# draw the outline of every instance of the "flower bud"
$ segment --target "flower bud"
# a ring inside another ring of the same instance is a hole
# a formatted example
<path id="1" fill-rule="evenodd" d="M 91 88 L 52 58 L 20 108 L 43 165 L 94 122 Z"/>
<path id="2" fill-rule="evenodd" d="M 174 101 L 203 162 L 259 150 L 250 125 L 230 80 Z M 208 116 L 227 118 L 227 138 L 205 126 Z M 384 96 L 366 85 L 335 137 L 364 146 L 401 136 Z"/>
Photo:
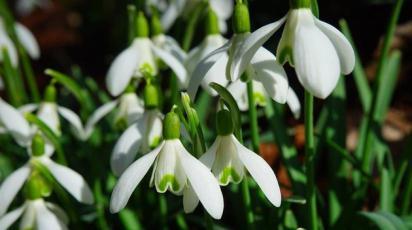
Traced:
<path id="1" fill-rule="evenodd" d="M 52 191 L 52 187 L 50 183 L 44 179 L 38 171 L 33 171 L 29 177 L 27 181 L 23 190 L 23 192 L 26 198 L 30 200 L 33 200 L 41 198 L 50 196 Z"/>
<path id="2" fill-rule="evenodd" d="M 54 85 L 55 84 L 49 84 L 46 88 L 44 94 L 44 101 L 47 102 L 55 102 L 56 100 L 56 93 L 57 95 L 56 89 Z"/>
<path id="3" fill-rule="evenodd" d="M 238 34 L 250 32 L 250 20 L 248 7 L 244 4 L 240 2 L 237 2 L 235 6 L 234 12 L 233 15 L 232 24 L 234 33 Z"/>
<path id="4" fill-rule="evenodd" d="M 218 18 L 216 14 L 210 6 L 208 9 L 208 10 L 206 18 L 206 34 L 209 35 L 219 34 L 220 33 L 219 28 L 219 23 Z"/>
<path id="5" fill-rule="evenodd" d="M 45 142 L 43 138 L 40 134 L 35 134 L 32 140 L 31 147 L 32 155 L 35 156 L 42 156 L 44 154 L 45 150 Z"/>
<path id="6" fill-rule="evenodd" d="M 176 139 L 180 138 L 180 120 L 178 116 L 175 112 L 171 111 L 172 112 L 167 113 L 164 119 L 163 124 L 163 138 L 166 140 Z"/>
<path id="7" fill-rule="evenodd" d="M 216 127 L 218 135 L 223 136 L 225 136 L 233 133 L 234 129 L 233 123 L 232 119 L 231 114 L 228 110 L 224 109 L 223 109 L 219 111 L 216 116 Z"/>
<path id="8" fill-rule="evenodd" d="M 290 8 L 292 9 L 307 8 L 311 8 L 311 0 L 290 0 Z"/>
<path id="9" fill-rule="evenodd" d="M 136 37 L 148 37 L 149 35 L 149 26 L 147 20 L 142 11 L 139 11 L 139 12 L 136 18 Z"/>
<path id="10" fill-rule="evenodd" d="M 158 107 L 160 103 L 160 96 L 158 90 L 158 88 L 154 85 L 150 83 L 149 83 L 145 86 L 144 91 L 144 96 L 143 94 L 144 101 L 144 105 L 146 109 L 153 109 L 158 108 Z"/>

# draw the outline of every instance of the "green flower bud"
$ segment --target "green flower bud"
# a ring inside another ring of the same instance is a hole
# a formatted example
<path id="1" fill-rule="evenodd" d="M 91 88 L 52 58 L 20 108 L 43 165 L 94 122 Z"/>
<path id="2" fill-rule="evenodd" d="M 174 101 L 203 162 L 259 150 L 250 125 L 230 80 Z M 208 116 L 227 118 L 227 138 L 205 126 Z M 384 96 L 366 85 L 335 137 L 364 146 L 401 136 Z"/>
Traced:
<path id="1" fill-rule="evenodd" d="M 52 186 L 48 181 L 44 179 L 38 171 L 33 171 L 29 177 L 24 187 L 23 192 L 26 198 L 32 200 L 50 196 L 52 191 Z"/>
<path id="2" fill-rule="evenodd" d="M 144 101 L 144 105 L 146 109 L 154 109 L 159 107 L 160 103 L 160 97 L 158 89 L 155 85 L 149 83 L 145 86 L 144 91 L 144 96 L 143 94 Z"/>
<path id="3" fill-rule="evenodd" d="M 208 9 L 208 10 L 206 18 L 205 27 L 206 25 L 206 34 L 209 35 L 219 34 L 220 33 L 219 26 L 219 22 L 218 18 L 216 14 L 210 6 Z"/>
<path id="4" fill-rule="evenodd" d="M 136 37 L 148 37 L 149 35 L 149 26 L 147 20 L 142 11 L 139 11 L 139 12 L 136 18 Z"/>
<path id="5" fill-rule="evenodd" d="M 40 134 L 37 134 L 33 137 L 31 145 L 32 155 L 35 156 L 42 156 L 44 154 L 45 148 L 45 142 L 43 138 Z"/>
<path id="6" fill-rule="evenodd" d="M 154 13 L 153 14 L 151 18 L 151 22 L 150 27 L 152 35 L 150 36 L 154 36 L 158 35 L 163 34 L 163 28 L 161 22 L 157 13 L 158 12 Z"/>
<path id="7" fill-rule="evenodd" d="M 311 8 L 311 0 L 290 0 L 290 8 L 294 9 L 305 8 Z"/>
<path id="8" fill-rule="evenodd" d="M 244 4 L 239 2 L 237 3 L 236 3 L 233 15 L 232 24 L 234 33 L 238 33 L 237 34 L 250 32 L 251 28 L 250 23 L 249 11 L 247 6 Z"/>
<path id="9" fill-rule="evenodd" d="M 163 122 L 163 138 L 166 140 L 176 139 L 180 138 L 180 120 L 178 116 L 175 112 L 172 111 L 167 114 L 166 115 Z"/>
<path id="10" fill-rule="evenodd" d="M 49 84 L 46 88 L 44 94 L 44 101 L 47 102 L 55 102 L 56 100 L 56 96 L 57 92 L 55 87 L 54 84 Z"/>
<path id="11" fill-rule="evenodd" d="M 228 110 L 224 109 L 223 109 L 219 111 L 216 116 L 216 126 L 218 135 L 223 136 L 225 136 L 233 133 L 234 129 L 233 123 L 232 119 L 231 114 Z"/>

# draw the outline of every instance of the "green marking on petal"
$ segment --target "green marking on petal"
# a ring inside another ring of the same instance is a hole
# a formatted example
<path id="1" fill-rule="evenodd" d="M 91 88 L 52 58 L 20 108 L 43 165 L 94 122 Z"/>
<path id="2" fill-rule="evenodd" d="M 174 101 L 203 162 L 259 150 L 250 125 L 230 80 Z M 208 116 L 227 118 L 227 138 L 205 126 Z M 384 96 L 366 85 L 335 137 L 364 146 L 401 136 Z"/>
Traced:
<path id="1" fill-rule="evenodd" d="M 152 149 L 156 148 L 160 143 L 162 139 L 161 136 L 155 136 L 157 137 L 153 137 L 153 139 L 151 143 L 149 143 L 149 147 Z"/>
<path id="2" fill-rule="evenodd" d="M 293 61 L 293 51 L 291 47 L 289 46 L 285 46 L 287 47 L 283 47 L 278 55 L 278 59 L 279 63 L 284 64 L 289 61 L 290 65 L 294 66 Z"/>
<path id="3" fill-rule="evenodd" d="M 233 181 L 235 183 L 239 183 L 242 179 L 242 178 L 236 171 L 233 167 L 226 167 L 222 172 L 220 175 L 219 182 L 222 185 L 226 185 L 230 183 L 230 181 Z"/>
<path id="4" fill-rule="evenodd" d="M 124 130 L 128 127 L 128 123 L 126 118 L 122 117 L 123 118 L 118 118 L 115 122 L 115 128 L 119 130 Z"/>
<path id="5" fill-rule="evenodd" d="M 139 70 L 143 75 L 151 77 L 155 75 L 155 69 L 148 63 L 146 62 L 142 64 L 141 65 L 139 69 Z"/>
<path id="6" fill-rule="evenodd" d="M 266 100 L 265 96 L 262 93 L 256 92 L 253 93 L 256 105 L 262 106 L 266 106 Z"/>
<path id="7" fill-rule="evenodd" d="M 179 191 L 180 186 L 174 175 L 168 174 L 166 175 L 164 175 L 159 184 L 159 190 L 163 192 L 165 192 L 168 188 L 170 186 L 172 191 Z"/>

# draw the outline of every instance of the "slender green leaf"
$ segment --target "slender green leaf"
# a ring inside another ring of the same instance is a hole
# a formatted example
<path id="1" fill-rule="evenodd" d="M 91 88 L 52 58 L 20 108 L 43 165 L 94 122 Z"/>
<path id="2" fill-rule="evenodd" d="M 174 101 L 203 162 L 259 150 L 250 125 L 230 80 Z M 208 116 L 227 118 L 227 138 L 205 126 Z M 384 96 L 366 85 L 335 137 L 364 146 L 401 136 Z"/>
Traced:
<path id="1" fill-rule="evenodd" d="M 375 224 L 379 229 L 386 230 L 406 230 L 408 229 L 405 223 L 397 216 L 389 212 L 381 211 L 377 211 L 379 212 L 360 212 L 360 215 L 366 218 Z"/>

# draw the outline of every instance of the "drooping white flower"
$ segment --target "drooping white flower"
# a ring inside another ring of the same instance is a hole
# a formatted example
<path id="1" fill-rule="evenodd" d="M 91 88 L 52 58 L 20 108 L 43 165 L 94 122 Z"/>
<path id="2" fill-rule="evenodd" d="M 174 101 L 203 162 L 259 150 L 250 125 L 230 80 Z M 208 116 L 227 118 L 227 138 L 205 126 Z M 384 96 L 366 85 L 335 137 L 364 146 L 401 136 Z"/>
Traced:
<path id="1" fill-rule="evenodd" d="M 106 85 L 109 92 L 114 96 L 120 95 L 130 83 L 133 78 L 137 79 L 142 78 L 145 74 L 149 74 L 151 76 L 156 76 L 158 72 L 158 67 L 156 63 L 156 58 L 158 58 L 164 62 L 176 75 L 181 86 L 186 82 L 187 74 L 186 70 L 181 62 L 172 54 L 156 46 L 148 37 L 148 23 L 142 12 L 139 12 L 136 20 L 138 28 L 137 29 L 137 36 L 131 45 L 117 56 L 111 65 L 106 78 Z"/>
<path id="2" fill-rule="evenodd" d="M 27 27 L 21 24 L 16 22 L 14 25 L 14 27 L 17 38 L 30 57 L 37 60 L 40 56 L 40 49 L 38 44 L 34 36 Z M 0 16 L 0 48 L 4 47 L 7 49 L 11 62 L 14 67 L 18 66 L 18 54 L 16 46 L 8 35 L 3 19 Z M 0 61 L 2 61 L 4 56 L 0 52 Z"/>
<path id="3" fill-rule="evenodd" d="M 249 109 L 248 97 L 247 92 L 247 88 L 246 84 L 239 79 L 231 83 L 227 88 L 232 95 L 236 101 L 240 111 L 248 111 Z M 266 98 L 268 97 L 265 88 L 262 83 L 254 80 L 253 80 L 253 95 L 255 100 L 255 104 L 261 106 L 266 106 L 267 101 Z M 296 120 L 300 117 L 301 109 L 301 105 L 297 96 L 293 89 L 289 88 L 287 96 L 286 103 L 289 107 L 293 114 Z"/>
<path id="4" fill-rule="evenodd" d="M 90 188 L 87 183 L 81 175 L 67 167 L 54 162 L 44 151 L 44 143 L 43 139 L 40 135 L 36 135 L 32 143 L 32 151 L 28 151 L 30 156 L 29 161 L 24 165 L 9 175 L 3 182 L 0 187 L 0 217 L 4 214 L 15 197 L 29 177 L 31 173 L 34 173 L 38 164 L 40 164 L 47 168 L 53 176 L 55 180 L 73 196 L 77 201 L 87 204 L 92 204 L 94 201 L 93 195 Z M 41 145 L 39 148 L 33 145 Z"/>
<path id="5" fill-rule="evenodd" d="M 31 200 L 27 200 L 22 206 L 0 217 L 0 230 L 5 230 L 9 228 L 21 217 L 21 221 L 19 225 L 19 229 L 44 229 L 63 230 L 68 229 L 67 226 L 69 219 L 67 215 L 63 209 L 53 203 L 47 202 L 40 198 L 40 199 Z"/>
<path id="6" fill-rule="evenodd" d="M 217 115 L 217 127 L 218 135 L 215 141 L 206 153 L 203 154 L 199 160 L 209 168 L 217 179 L 220 185 L 225 186 L 231 182 L 238 183 L 242 180 L 248 171 L 257 184 L 268 199 L 274 206 L 279 207 L 281 203 L 281 193 L 276 176 L 271 167 L 267 164 L 265 160 L 257 154 L 251 151 L 240 143 L 233 134 L 233 124 L 228 110 L 220 110 Z M 191 212 L 198 206 L 198 199 L 190 188 L 184 191 L 184 208 L 185 212 Z"/>
<path id="7" fill-rule="evenodd" d="M 116 175 L 120 175 L 130 164 L 135 158 L 137 153 L 146 153 L 155 147 L 160 143 L 162 136 L 162 124 L 163 114 L 155 108 L 151 110 L 145 110 L 144 114 L 134 123 L 127 128 L 121 136 L 116 143 L 114 148 L 112 152 L 111 161 L 111 166 L 112 170 Z"/>
<path id="8" fill-rule="evenodd" d="M 240 78 L 243 73 L 247 72 L 249 78 L 243 80 L 255 80 L 262 83 L 268 95 L 274 100 L 280 103 L 285 103 L 287 98 L 288 87 L 288 82 L 286 74 L 282 66 L 276 62 L 276 58 L 273 54 L 261 46 L 251 57 L 248 62 L 243 62 L 242 69 L 234 74 L 232 74 L 231 67 L 235 59 L 237 53 L 239 53 L 242 45 L 250 35 L 250 28 L 248 11 L 246 6 L 242 3 L 238 3 L 235 8 L 236 19 L 240 19 L 242 21 L 234 23 L 234 27 L 235 33 L 232 37 L 229 42 L 207 55 L 197 66 L 193 73 L 189 83 L 188 92 L 191 98 L 195 98 L 195 96 L 199 86 L 206 76 L 210 75 L 223 77 L 224 75 L 229 80 L 234 81 Z"/>
<path id="9" fill-rule="evenodd" d="M 184 189 L 190 186 L 208 212 L 213 218 L 220 219 L 223 212 L 223 197 L 219 186 L 209 169 L 189 153 L 182 144 L 179 139 L 180 134 L 179 130 L 180 126 L 180 122 L 178 117 L 175 113 L 171 112 L 166 115 L 164 122 L 163 140 L 159 146 L 143 156 L 130 165 L 124 172 L 119 179 L 112 193 L 110 204 L 110 209 L 112 213 L 118 212 L 125 207 L 130 197 L 135 189 L 149 169 L 154 165 L 150 184 L 154 184 L 158 192 L 163 193 L 168 190 L 177 195 L 182 195 Z"/>
<path id="10" fill-rule="evenodd" d="M 192 49 L 189 53 L 185 64 L 188 74 L 191 78 L 200 78 L 201 76 L 196 73 L 195 70 L 199 64 L 209 65 L 213 64 L 214 66 L 212 70 L 205 74 L 203 78 L 200 82 L 200 84 L 204 90 L 205 90 L 211 95 L 216 95 L 216 92 L 210 88 L 209 83 L 213 82 L 217 82 L 221 85 L 226 86 L 229 82 L 224 75 L 224 73 L 217 71 L 223 69 L 224 69 L 228 59 L 228 54 L 223 54 L 219 63 L 215 64 L 211 62 L 205 63 L 202 60 L 206 57 L 213 51 L 219 48 L 227 42 L 225 38 L 219 34 L 213 34 L 211 35 L 207 35 L 201 43 L 196 47 Z"/>
<path id="11" fill-rule="evenodd" d="M 202 2 L 198 0 L 178 0 L 166 2 L 161 0 L 148 0 L 147 4 L 155 7 L 162 13 L 161 18 L 162 26 L 166 31 L 170 29 L 173 25 L 177 18 L 182 15 L 185 16 L 190 14 L 194 9 L 197 4 Z M 219 27 L 221 32 L 224 33 L 227 31 L 227 27 L 226 22 L 231 16 L 233 11 L 233 0 L 209 0 L 209 4 L 211 8 L 215 11 L 218 17 L 219 21 Z"/>
<path id="12" fill-rule="evenodd" d="M 51 1 L 49 0 L 18 0 L 16 4 L 16 10 L 20 16 L 21 15 L 24 16 L 29 14 L 35 10 L 36 8 L 40 8 L 45 9 L 50 7 L 51 5 Z"/>
<path id="13" fill-rule="evenodd" d="M 234 60 L 231 66 L 231 74 L 234 75 L 242 70 L 244 63 L 248 63 L 266 41 L 287 21 L 277 51 L 277 55 L 281 63 L 288 61 L 291 65 L 295 67 L 298 78 L 305 89 L 315 96 L 321 98 L 326 98 L 333 90 L 336 86 L 340 74 L 349 74 L 354 69 L 355 60 L 353 48 L 343 34 L 331 25 L 321 21 L 314 16 L 310 8 L 299 8 L 290 10 L 287 15 L 280 20 L 264 26 L 252 33 L 241 46 L 238 53 L 234 55 Z"/>

